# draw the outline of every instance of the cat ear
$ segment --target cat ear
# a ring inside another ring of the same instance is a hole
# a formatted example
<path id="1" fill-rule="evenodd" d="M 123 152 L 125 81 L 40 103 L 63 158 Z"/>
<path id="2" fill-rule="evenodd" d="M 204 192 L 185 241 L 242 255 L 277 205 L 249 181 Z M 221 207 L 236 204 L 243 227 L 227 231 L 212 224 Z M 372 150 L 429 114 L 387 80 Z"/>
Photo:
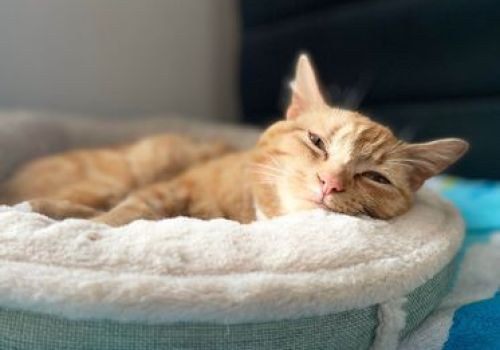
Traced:
<path id="1" fill-rule="evenodd" d="M 465 154 L 469 147 L 468 142 L 457 138 L 447 138 L 425 143 L 413 144 L 409 144 L 405 146 L 405 159 L 412 167 L 409 178 L 411 187 L 415 191 L 421 187 L 425 180 L 440 173 L 454 163 Z"/>
<path id="2" fill-rule="evenodd" d="M 290 104 L 288 107 L 286 114 L 287 119 L 294 119 L 304 112 L 310 109 L 318 106 L 322 106 L 326 104 L 323 98 L 313 67 L 309 58 L 306 54 L 301 54 L 298 60 L 296 67 L 295 77 L 290 86 L 292 91 L 292 95 Z"/>

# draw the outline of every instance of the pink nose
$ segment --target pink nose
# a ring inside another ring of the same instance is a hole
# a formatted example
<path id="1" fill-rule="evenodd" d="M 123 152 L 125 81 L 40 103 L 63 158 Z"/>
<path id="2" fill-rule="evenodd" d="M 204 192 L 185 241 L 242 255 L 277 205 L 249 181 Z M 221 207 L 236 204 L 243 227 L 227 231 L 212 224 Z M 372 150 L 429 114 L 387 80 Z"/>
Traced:
<path id="1" fill-rule="evenodd" d="M 340 177 L 328 174 L 320 174 L 322 173 L 318 174 L 318 179 L 319 179 L 322 192 L 325 195 L 331 194 L 333 192 L 342 192 L 344 191 L 344 187 L 342 179 Z"/>

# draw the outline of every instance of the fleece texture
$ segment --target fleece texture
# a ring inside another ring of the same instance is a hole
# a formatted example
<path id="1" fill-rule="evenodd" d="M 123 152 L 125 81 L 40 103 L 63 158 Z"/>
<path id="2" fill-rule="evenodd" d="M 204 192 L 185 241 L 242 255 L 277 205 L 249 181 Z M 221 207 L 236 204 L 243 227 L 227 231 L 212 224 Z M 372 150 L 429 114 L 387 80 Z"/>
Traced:
<path id="1" fill-rule="evenodd" d="M 192 321 L 209 321 L 226 323 L 277 320 L 332 313 L 382 303 L 406 294 L 436 274 L 453 258 L 462 240 L 463 224 L 456 210 L 433 193 L 423 190 L 418 196 L 415 206 L 406 214 L 390 222 L 343 215 L 316 210 L 245 225 L 222 219 L 206 221 L 183 217 L 152 221 L 138 221 L 119 228 L 73 219 L 59 222 L 29 211 L 26 206 L 1 208 L 0 216 L 0 307 L 11 307 L 61 315 L 70 318 L 103 318 L 116 320 L 153 322 Z"/>
<path id="2" fill-rule="evenodd" d="M 386 329 L 395 332 L 400 328 L 398 300 L 431 278 L 452 260 L 463 239 L 463 223 L 457 211 L 438 196 L 426 190 L 419 193 L 415 206 L 405 215 L 388 222 L 329 213 L 319 210 L 244 225 L 224 219 L 205 221 L 181 217 L 154 222 L 138 221 L 121 228 L 113 228 L 83 220 L 55 221 L 30 211 L 29 205 L 0 208 L 0 308 L 12 308 L 58 315 L 71 319 L 102 319 L 156 323 L 181 321 L 229 323 L 270 321 L 322 315 L 380 304 L 387 306 L 379 316 Z M 211 137 L 224 138 L 244 147 L 252 146 L 258 136 L 258 130 L 190 122 L 163 116 L 138 121 L 81 119 L 69 116 L 55 117 L 29 112 L 2 112 L 0 116 L 0 179 L 5 178 L 15 167 L 32 158 L 70 148 L 95 146 L 129 140 L 147 134 L 162 132 L 183 132 L 206 139 Z M 391 338 L 384 337 L 378 343 L 383 346 L 394 342 Z"/>

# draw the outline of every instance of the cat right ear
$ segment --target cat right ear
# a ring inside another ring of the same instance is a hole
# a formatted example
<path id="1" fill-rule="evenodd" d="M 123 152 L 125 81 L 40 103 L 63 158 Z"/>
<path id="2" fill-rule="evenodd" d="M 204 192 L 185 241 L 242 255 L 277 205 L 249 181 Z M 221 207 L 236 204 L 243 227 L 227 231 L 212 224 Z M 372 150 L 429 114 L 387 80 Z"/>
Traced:
<path id="1" fill-rule="evenodd" d="M 425 180 L 440 173 L 454 163 L 466 153 L 470 145 L 464 140 L 456 138 L 446 138 L 425 143 L 413 144 L 407 144 L 405 147 L 405 158 L 412 167 L 409 178 L 412 190 L 416 191 L 421 187 Z"/>
<path id="2" fill-rule="evenodd" d="M 290 104 L 288 107 L 286 114 L 287 119 L 292 120 L 308 110 L 326 105 L 319 86 L 312 64 L 309 58 L 306 54 L 300 54 L 296 67 L 295 78 L 290 84 L 292 95 Z"/>

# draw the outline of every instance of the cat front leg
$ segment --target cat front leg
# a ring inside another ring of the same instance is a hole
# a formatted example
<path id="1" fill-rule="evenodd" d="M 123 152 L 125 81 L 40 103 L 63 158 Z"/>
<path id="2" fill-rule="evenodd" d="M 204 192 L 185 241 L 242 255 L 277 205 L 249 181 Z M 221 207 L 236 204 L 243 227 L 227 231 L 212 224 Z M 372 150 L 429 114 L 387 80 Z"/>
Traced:
<path id="1" fill-rule="evenodd" d="M 188 201 L 186 188 L 180 183 L 176 181 L 169 182 L 162 182 L 151 185 L 133 193 L 109 211 L 92 219 L 94 221 L 107 224 L 111 226 L 119 226 L 127 224 L 138 219 L 157 220 L 162 218 L 183 215 L 185 211 Z"/>
<path id="2" fill-rule="evenodd" d="M 57 220 L 69 218 L 81 218 L 85 219 L 94 217 L 101 214 L 101 211 L 85 205 L 65 200 L 46 198 L 40 198 L 34 199 L 28 201 L 33 211 Z"/>
<path id="3" fill-rule="evenodd" d="M 161 218 L 161 214 L 160 211 L 155 209 L 139 198 L 132 196 L 130 196 L 109 211 L 101 215 L 94 217 L 92 221 L 103 223 L 113 226 L 121 226 L 136 220 L 141 219 L 157 220 Z"/>

